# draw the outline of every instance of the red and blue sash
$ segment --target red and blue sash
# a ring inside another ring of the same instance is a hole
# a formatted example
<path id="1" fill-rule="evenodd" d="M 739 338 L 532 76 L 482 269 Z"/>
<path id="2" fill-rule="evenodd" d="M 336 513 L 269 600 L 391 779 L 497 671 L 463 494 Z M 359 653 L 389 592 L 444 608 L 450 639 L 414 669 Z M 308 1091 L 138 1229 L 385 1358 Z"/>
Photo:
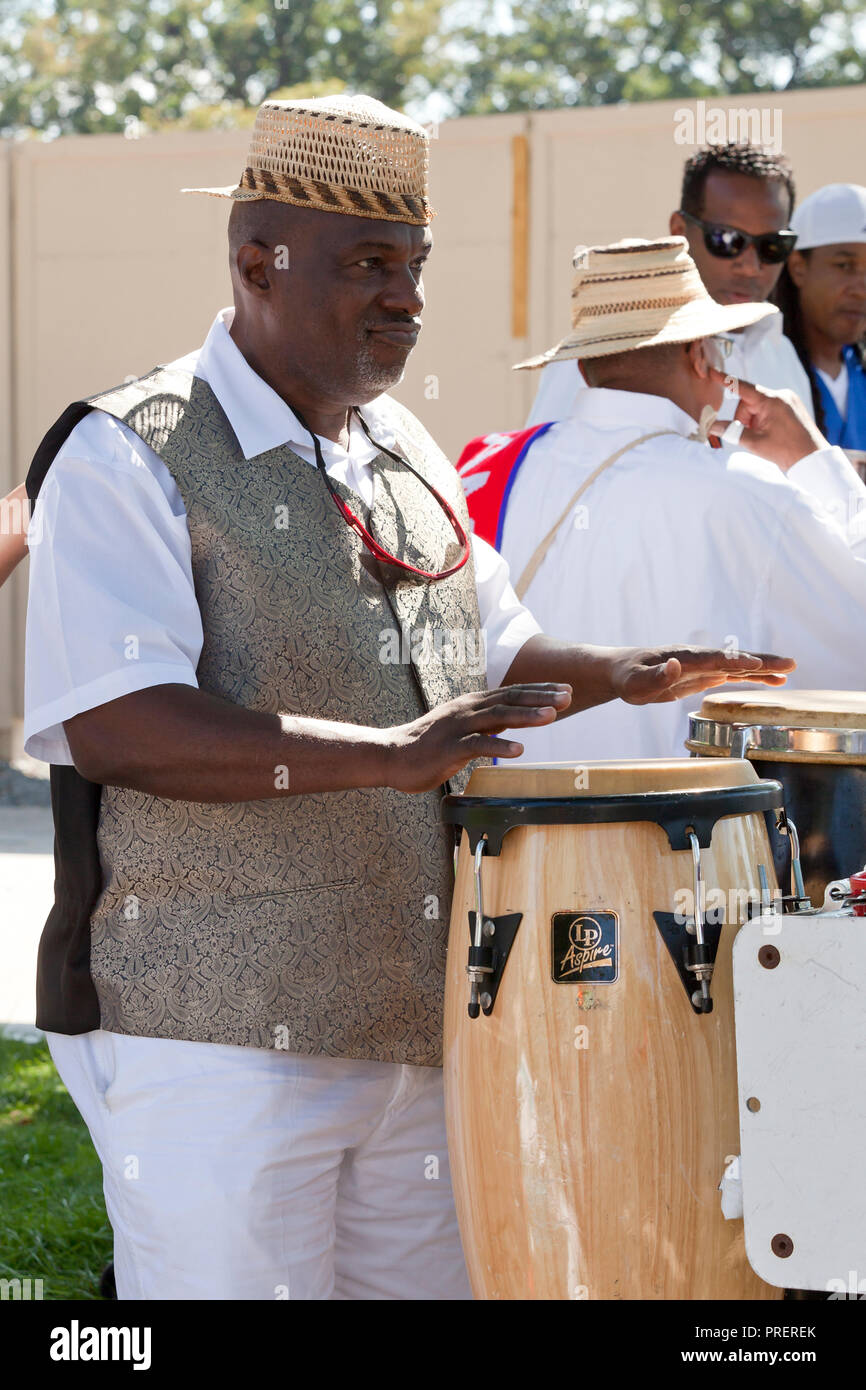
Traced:
<path id="1" fill-rule="evenodd" d="M 509 498 L 519 470 L 532 444 L 548 431 L 553 421 L 516 431 L 492 433 L 471 440 L 462 452 L 456 466 L 463 485 L 474 532 L 496 549 L 500 549 Z"/>

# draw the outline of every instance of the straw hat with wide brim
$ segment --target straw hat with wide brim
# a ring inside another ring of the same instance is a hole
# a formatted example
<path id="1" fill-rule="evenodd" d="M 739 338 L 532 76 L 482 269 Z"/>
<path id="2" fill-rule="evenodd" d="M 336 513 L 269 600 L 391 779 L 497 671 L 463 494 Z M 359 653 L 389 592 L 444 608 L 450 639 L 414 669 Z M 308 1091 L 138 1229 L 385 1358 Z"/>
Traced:
<path id="1" fill-rule="evenodd" d="M 739 329 L 779 311 L 767 303 L 718 304 L 706 291 L 683 237 L 670 237 L 649 241 L 629 239 L 606 246 L 580 247 L 574 253 L 575 275 L 572 290 L 572 332 L 555 347 L 517 364 L 515 369 L 534 369 L 553 361 L 596 357 L 667 343 L 686 342 Z"/>
<path id="2" fill-rule="evenodd" d="M 434 215 L 428 199 L 429 136 L 424 127 L 365 94 L 291 100 L 265 100 L 257 112 L 246 166 L 237 185 L 217 188 L 183 188 L 182 193 L 198 193 L 240 201 L 269 199 L 341 214 L 426 225 Z"/>

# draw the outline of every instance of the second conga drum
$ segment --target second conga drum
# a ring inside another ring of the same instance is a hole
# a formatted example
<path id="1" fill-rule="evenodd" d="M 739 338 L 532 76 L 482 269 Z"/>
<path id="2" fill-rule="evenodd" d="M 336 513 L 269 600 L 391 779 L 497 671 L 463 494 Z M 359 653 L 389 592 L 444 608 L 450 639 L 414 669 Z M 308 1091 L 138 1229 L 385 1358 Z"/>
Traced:
<path id="1" fill-rule="evenodd" d="M 465 796 L 445 798 L 445 819 L 463 826 L 448 955 L 444 1060 L 450 1160 L 464 1249 L 475 1297 L 494 1299 L 745 1299 L 782 1297 L 753 1273 L 745 1258 L 742 1220 L 723 1216 L 719 1186 L 739 1143 L 731 968 L 732 941 L 752 899 L 775 887 L 764 815 L 781 807 L 779 784 L 759 780 L 747 761 L 684 760 L 666 763 L 502 766 L 474 771 Z M 694 923 L 695 881 L 699 905 L 706 908 Z"/>
<path id="2" fill-rule="evenodd" d="M 858 691 L 786 690 L 721 692 L 705 696 L 699 713 L 690 714 L 687 747 L 700 756 L 732 756 L 753 761 L 760 776 L 779 781 L 783 786 L 786 812 L 797 828 L 806 894 L 818 908 L 822 906 L 826 885 L 866 863 L 866 695 Z M 774 857 L 777 876 L 786 888 L 790 854 L 788 838 L 774 836 Z"/>

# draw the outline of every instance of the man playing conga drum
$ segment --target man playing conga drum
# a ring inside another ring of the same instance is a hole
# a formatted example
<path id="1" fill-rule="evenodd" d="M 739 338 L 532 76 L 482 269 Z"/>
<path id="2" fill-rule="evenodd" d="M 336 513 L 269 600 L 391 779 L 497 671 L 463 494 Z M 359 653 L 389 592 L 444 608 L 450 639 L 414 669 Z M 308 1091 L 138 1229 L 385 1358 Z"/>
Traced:
<path id="1" fill-rule="evenodd" d="M 40 946 L 39 1022 L 102 1159 L 121 1299 L 462 1298 L 468 1289 L 449 1185 L 440 1070 L 445 946 L 453 881 L 452 836 L 439 819 L 442 784 L 462 790 L 470 760 L 521 752 L 498 732 L 540 724 L 615 697 L 646 705 L 747 674 L 777 684 L 793 662 L 702 650 L 584 648 L 547 638 L 515 598 L 499 556 L 466 534 L 470 526 L 458 477 L 414 416 L 382 393 L 399 381 L 420 326 L 422 266 L 430 249 L 426 132 L 401 114 L 363 97 L 263 103 L 239 186 L 198 191 L 231 198 L 229 237 L 234 309 L 220 312 L 201 351 L 71 407 L 45 438 L 27 477 L 45 537 L 33 548 L 28 633 L 27 749 L 51 761 L 58 858 L 57 897 Z"/>

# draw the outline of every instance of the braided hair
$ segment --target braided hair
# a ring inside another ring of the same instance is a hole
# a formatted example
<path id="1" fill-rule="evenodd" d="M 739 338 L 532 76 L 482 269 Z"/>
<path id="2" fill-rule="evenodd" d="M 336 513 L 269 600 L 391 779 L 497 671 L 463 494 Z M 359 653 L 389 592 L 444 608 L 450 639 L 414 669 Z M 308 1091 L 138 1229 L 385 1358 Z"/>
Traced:
<path id="1" fill-rule="evenodd" d="M 783 317 L 783 332 L 790 339 L 807 374 L 810 383 L 815 420 L 819 429 L 824 432 L 826 423 L 824 410 L 816 373 L 808 354 L 799 292 L 786 264 L 769 299 L 778 307 Z M 866 371 L 866 338 L 852 345 L 861 367 Z M 808 260 L 812 249 L 804 249 L 798 253 Z"/>
<path id="2" fill-rule="evenodd" d="M 779 308 L 783 318 L 783 331 L 792 343 L 799 359 L 805 370 L 810 384 L 813 409 L 816 424 L 823 434 L 826 424 L 824 410 L 817 377 L 808 354 L 799 292 L 786 263 L 769 298 Z M 808 249 L 799 253 L 807 259 L 811 253 Z"/>

